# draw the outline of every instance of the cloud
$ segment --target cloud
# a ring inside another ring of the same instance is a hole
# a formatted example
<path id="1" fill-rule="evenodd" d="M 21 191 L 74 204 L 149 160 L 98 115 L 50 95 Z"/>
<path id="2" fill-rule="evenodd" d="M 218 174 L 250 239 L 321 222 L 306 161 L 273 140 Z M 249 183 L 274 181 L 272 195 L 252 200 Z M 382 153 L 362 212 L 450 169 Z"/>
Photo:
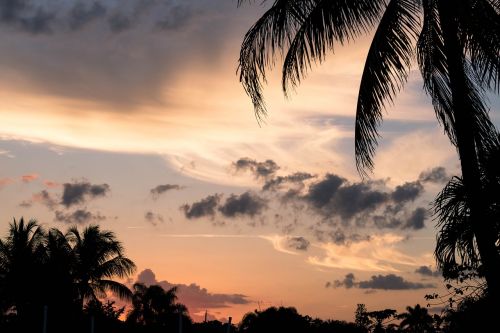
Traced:
<path id="1" fill-rule="evenodd" d="M 99 19 L 104 17 L 107 13 L 107 9 L 104 5 L 97 1 L 93 1 L 95 2 L 89 3 L 77 2 L 70 10 L 68 14 L 68 24 L 71 30 L 78 30 L 84 28 L 88 24 Z"/>
<path id="2" fill-rule="evenodd" d="M 34 181 L 38 179 L 39 177 L 39 175 L 37 174 L 26 174 L 21 176 L 21 181 L 25 183 L 29 183 Z"/>
<path id="3" fill-rule="evenodd" d="M 181 206 L 181 210 L 183 210 L 186 218 L 191 219 L 205 217 L 212 217 L 216 214 L 216 209 L 221 199 L 222 195 L 218 194 L 213 194 L 215 195 L 210 195 L 198 202 L 196 202 L 190 205 L 186 204 Z"/>
<path id="4" fill-rule="evenodd" d="M 388 233 L 379 235 L 372 235 L 368 238 L 357 241 L 344 244 L 337 244 L 329 242 L 324 244 L 319 244 L 316 246 L 324 251 L 323 255 L 319 256 L 312 256 L 308 257 L 307 261 L 314 266 L 354 270 L 381 272 L 400 272 L 399 266 L 421 266 L 428 263 L 428 256 L 424 255 L 420 257 L 407 255 L 395 247 L 406 239 L 404 236 Z"/>
<path id="5" fill-rule="evenodd" d="M 174 284 L 164 280 L 159 282 L 151 269 L 144 269 L 138 276 L 138 281 L 147 285 L 159 285 L 166 290 L 176 287 L 178 288 L 177 294 L 179 302 L 187 306 L 191 314 L 207 309 L 220 308 L 224 308 L 233 305 L 249 304 L 248 296 L 240 294 L 233 294 L 211 293 L 206 289 L 194 283 L 188 284 Z"/>
<path id="6" fill-rule="evenodd" d="M 411 214 L 411 215 L 406 222 L 404 226 L 405 229 L 409 229 L 418 230 L 423 229 L 425 226 L 424 221 L 425 223 L 425 220 L 428 215 L 428 210 L 422 207 L 419 207 L 414 210 Z"/>
<path id="7" fill-rule="evenodd" d="M 267 206 L 267 201 L 254 193 L 248 191 L 238 196 L 238 195 L 233 194 L 229 197 L 227 199 L 224 204 L 217 209 L 226 217 L 247 216 L 253 217 L 261 213 Z"/>
<path id="8" fill-rule="evenodd" d="M 419 176 L 419 181 L 423 182 L 438 183 L 444 183 L 448 181 L 450 177 L 447 173 L 445 168 L 443 167 L 435 167 L 435 168 L 421 172 Z"/>
<path id="9" fill-rule="evenodd" d="M 11 178 L 0 178 L 0 188 L 1 188 L 7 185 L 11 184 L 15 182 L 15 180 Z"/>
<path id="10" fill-rule="evenodd" d="M 382 275 L 373 275 L 369 280 L 356 282 L 354 274 L 348 273 L 343 280 L 337 280 L 332 283 L 327 283 L 326 286 L 336 288 L 343 287 L 347 289 L 355 288 L 364 289 L 389 290 L 413 290 L 420 289 L 435 288 L 436 285 L 428 283 L 423 283 L 407 281 L 402 277 L 394 274 Z"/>
<path id="11" fill-rule="evenodd" d="M 166 184 L 162 185 L 159 185 L 154 188 L 150 190 L 150 192 L 153 198 L 156 199 L 162 194 L 168 191 L 175 190 L 179 190 L 184 188 L 179 185 L 171 184 Z"/>
<path id="12" fill-rule="evenodd" d="M 290 248 L 301 251 L 307 251 L 310 245 L 310 243 L 306 238 L 302 237 L 289 237 L 287 241 L 287 246 Z"/>
<path id="13" fill-rule="evenodd" d="M 397 186 L 394 191 L 391 195 L 392 199 L 397 203 L 403 203 L 409 201 L 413 201 L 420 196 L 424 189 L 421 183 L 417 181 L 418 182 L 408 182 L 402 185 Z"/>
<path id="14" fill-rule="evenodd" d="M 323 180 L 316 183 L 310 186 L 307 196 L 305 198 L 313 204 L 316 208 L 321 208 L 328 204 L 335 195 L 337 191 L 344 182 L 347 180 L 336 175 L 331 174 L 327 174 Z"/>
<path id="15" fill-rule="evenodd" d="M 36 5 L 34 1 L 26 0 L 5 0 L 0 2 L 0 21 L 3 25 L 7 25 L 25 32 L 35 34 L 44 33 L 48 33 L 52 31 L 52 27 L 51 26 L 55 20 L 55 14 L 43 8 L 42 5 Z"/>
<path id="16" fill-rule="evenodd" d="M 164 219 L 162 215 L 153 213 L 154 212 L 148 211 L 147 211 L 144 216 L 145 220 L 149 223 L 156 226 L 159 223 L 164 223 Z"/>
<path id="17" fill-rule="evenodd" d="M 415 270 L 415 273 L 419 274 L 423 276 L 430 277 L 439 277 L 441 276 L 441 272 L 438 270 L 434 271 L 429 267 L 431 266 L 421 266 Z"/>
<path id="18" fill-rule="evenodd" d="M 288 183 L 295 184 L 299 184 L 301 188 L 305 185 L 302 183 L 306 180 L 316 177 L 310 173 L 302 172 L 297 172 L 290 175 L 284 176 L 280 176 L 267 180 L 264 185 L 262 189 L 265 191 L 275 191 L 279 189 L 283 185 Z"/>
<path id="19" fill-rule="evenodd" d="M 61 211 L 55 211 L 55 215 L 54 220 L 58 222 L 62 222 L 70 224 L 83 224 L 94 221 L 94 222 L 98 222 L 106 219 L 106 217 L 101 215 L 98 213 L 95 214 L 84 209 L 79 209 L 71 213 L 65 213 Z"/>
<path id="20" fill-rule="evenodd" d="M 254 174 L 256 178 L 264 178 L 272 177 L 280 168 L 277 163 L 270 159 L 263 162 L 258 162 L 255 160 L 245 157 L 246 158 L 241 158 L 237 161 L 233 163 L 233 166 L 236 171 L 249 171 Z"/>
<path id="21" fill-rule="evenodd" d="M 84 181 L 80 182 L 68 183 L 63 183 L 63 192 L 61 202 L 61 204 L 68 208 L 74 205 L 86 203 L 84 202 L 88 199 L 93 199 L 98 197 L 102 197 L 106 196 L 110 192 L 110 188 L 108 184 L 102 184 L 98 185 L 94 184 Z"/>
<path id="22" fill-rule="evenodd" d="M 60 186 L 61 185 L 57 182 L 48 180 L 44 180 L 43 183 L 47 188 L 56 188 Z"/>
<path id="23" fill-rule="evenodd" d="M 41 192 L 33 194 L 31 199 L 30 202 L 37 203 L 39 203 L 45 206 L 50 210 L 54 210 L 55 208 L 58 204 L 57 202 L 51 195 L 47 190 L 42 190 Z"/>

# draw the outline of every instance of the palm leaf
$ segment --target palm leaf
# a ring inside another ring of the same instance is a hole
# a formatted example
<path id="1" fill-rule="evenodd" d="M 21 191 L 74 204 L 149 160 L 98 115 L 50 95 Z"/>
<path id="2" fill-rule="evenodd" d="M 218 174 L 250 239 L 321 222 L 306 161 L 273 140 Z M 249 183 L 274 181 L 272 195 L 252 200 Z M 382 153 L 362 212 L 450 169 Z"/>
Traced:
<path id="1" fill-rule="evenodd" d="M 344 1 L 334 0 L 318 0 L 314 1 L 304 1 L 307 9 L 302 12 L 307 16 L 300 20 L 301 24 L 294 37 L 284 61 L 282 83 L 283 89 L 286 95 L 290 86 L 295 87 L 307 73 L 313 62 L 322 62 L 327 51 L 333 51 L 335 42 L 344 43 L 371 29 L 374 23 L 379 19 L 381 10 L 385 7 L 385 1 L 361 0 Z"/>
<path id="2" fill-rule="evenodd" d="M 272 6 L 250 29 L 245 36 L 241 48 L 239 62 L 240 81 L 243 85 L 245 91 L 250 97 L 252 101 L 257 119 L 261 120 L 266 113 L 266 108 L 262 91 L 262 85 L 266 80 L 266 70 L 274 65 L 275 58 L 278 51 L 281 52 L 292 39 L 295 32 L 299 27 L 301 18 L 306 15 L 302 12 L 307 9 L 305 5 L 308 1 L 294 0 L 276 0 Z"/>
<path id="3" fill-rule="evenodd" d="M 411 0 L 391 0 L 387 7 L 375 33 L 367 58 L 361 81 L 356 114 L 355 145 L 356 164 L 359 172 L 364 175 L 373 169 L 373 156 L 377 145 L 378 127 L 382 120 L 382 110 L 386 101 L 392 102 L 395 95 L 407 80 L 410 64 L 414 54 L 413 42 L 417 39 L 419 25 L 418 12 L 418 6 L 416 2 Z"/>

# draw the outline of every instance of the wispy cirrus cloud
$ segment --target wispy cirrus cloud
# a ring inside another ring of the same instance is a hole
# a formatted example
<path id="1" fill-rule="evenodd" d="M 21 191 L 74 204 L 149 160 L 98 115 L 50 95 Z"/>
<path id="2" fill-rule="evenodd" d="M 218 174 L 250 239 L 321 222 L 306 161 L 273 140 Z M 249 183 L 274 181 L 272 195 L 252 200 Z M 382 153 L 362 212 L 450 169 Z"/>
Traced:
<path id="1" fill-rule="evenodd" d="M 432 257 L 430 254 L 422 257 L 411 256 L 400 251 L 396 246 L 406 239 L 404 236 L 389 233 L 385 234 L 373 235 L 368 239 L 343 245 L 333 243 L 319 244 L 315 245 L 325 252 L 322 256 L 310 256 L 307 261 L 312 265 L 324 267 L 379 272 L 400 272 L 399 266 L 419 266 L 428 263 Z"/>

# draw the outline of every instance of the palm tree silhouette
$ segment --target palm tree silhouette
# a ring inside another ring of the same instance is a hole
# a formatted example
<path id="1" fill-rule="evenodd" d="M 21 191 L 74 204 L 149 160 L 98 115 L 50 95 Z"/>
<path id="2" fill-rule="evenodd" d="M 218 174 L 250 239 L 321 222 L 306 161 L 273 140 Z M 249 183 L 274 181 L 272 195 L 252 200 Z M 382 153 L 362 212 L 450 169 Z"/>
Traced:
<path id="1" fill-rule="evenodd" d="M 433 204 L 435 215 L 441 228 L 438 233 L 435 254 L 439 267 L 443 272 L 444 277 L 448 279 L 462 278 L 466 275 L 484 274 L 481 270 L 480 254 L 474 236 L 471 220 L 471 198 L 467 191 L 462 177 L 453 177 L 438 195 Z M 482 199 L 484 203 L 485 210 L 484 214 L 494 223 L 494 237 L 500 241 L 500 135 L 496 135 L 493 145 L 487 146 L 479 156 L 479 169 L 481 177 L 480 185 L 483 195 Z"/>
<path id="2" fill-rule="evenodd" d="M 133 324 L 143 326 L 147 326 L 158 329 L 167 327 L 171 329 L 178 324 L 179 315 L 184 319 L 188 319 L 188 310 L 184 305 L 176 302 L 177 298 L 177 288 L 175 287 L 165 291 L 161 286 L 157 285 L 147 286 L 141 283 L 135 283 L 133 287 L 132 308 L 127 317 L 127 322 Z"/>
<path id="3" fill-rule="evenodd" d="M 393 99 L 406 82 L 412 60 L 416 56 L 424 82 L 424 88 L 431 97 L 437 117 L 451 141 L 456 146 L 460 159 L 464 186 L 470 198 L 471 226 L 485 270 L 485 275 L 490 293 L 500 300 L 500 257 L 493 231 L 493 222 L 485 216 L 481 198 L 480 175 L 478 163 L 478 152 L 489 140 L 494 127 L 489 118 L 483 95 L 484 89 L 500 90 L 500 5 L 498 0 L 305 0 L 276 0 L 271 7 L 248 31 L 241 47 L 239 63 L 240 79 L 247 93 L 251 97 L 258 119 L 267 113 L 261 86 L 266 80 L 266 70 L 273 65 L 278 54 L 284 54 L 282 84 L 285 94 L 293 87 L 299 84 L 313 63 L 323 61 L 328 51 L 332 51 L 336 43 L 343 44 L 376 27 L 375 33 L 366 61 L 359 90 L 355 128 L 355 152 L 357 169 L 365 177 L 373 168 L 373 158 L 377 144 L 379 126 L 382 121 L 384 105 Z"/>
<path id="4" fill-rule="evenodd" d="M 407 306 L 406 308 L 407 312 L 398 315 L 398 318 L 402 319 L 399 326 L 404 332 L 417 333 L 430 333 L 435 331 L 433 325 L 433 318 L 429 314 L 427 309 L 421 307 L 418 303 L 415 307 Z"/>
<path id="5" fill-rule="evenodd" d="M 135 265 L 131 260 L 124 256 L 122 244 L 117 240 L 114 233 L 110 231 L 101 231 L 99 226 L 95 225 L 90 225 L 84 229 L 82 235 L 76 227 L 70 228 L 66 235 L 67 240 L 72 246 L 73 255 L 75 260 L 73 265 L 73 278 L 75 283 L 78 302 L 81 310 L 86 300 L 95 300 L 106 296 L 106 291 L 111 291 L 123 299 L 131 299 L 132 293 L 125 285 L 111 279 L 115 277 L 122 278 L 129 276 L 135 271 Z"/>
<path id="6" fill-rule="evenodd" d="M 5 302 L 5 306 L 13 305 L 18 317 L 24 319 L 30 315 L 40 297 L 40 289 L 32 280 L 34 276 L 40 276 L 42 261 L 44 254 L 43 239 L 44 241 L 44 230 L 39 226 L 35 220 L 30 220 L 27 224 L 22 217 L 18 222 L 14 219 L 9 226 L 9 233 L 5 240 L 0 240 L 0 297 Z"/>

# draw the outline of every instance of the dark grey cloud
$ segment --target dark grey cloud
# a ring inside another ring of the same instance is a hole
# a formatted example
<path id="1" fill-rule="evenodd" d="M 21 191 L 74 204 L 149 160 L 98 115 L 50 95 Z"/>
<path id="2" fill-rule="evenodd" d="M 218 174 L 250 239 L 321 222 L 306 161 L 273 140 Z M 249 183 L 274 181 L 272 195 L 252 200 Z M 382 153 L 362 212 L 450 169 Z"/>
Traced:
<path id="1" fill-rule="evenodd" d="M 88 2 L 77 2 L 69 11 L 68 18 L 68 22 L 70 29 L 74 30 L 78 30 L 84 28 L 88 24 L 99 19 L 104 17 L 107 13 L 107 9 L 101 2 L 95 1 L 90 3 Z"/>
<path id="2" fill-rule="evenodd" d="M 256 178 L 265 178 L 272 177 L 280 168 L 277 163 L 270 159 L 263 162 L 259 162 L 255 160 L 245 157 L 246 158 L 241 158 L 237 161 L 233 163 L 233 167 L 238 171 L 249 171 L 253 173 Z"/>
<path id="3" fill-rule="evenodd" d="M 316 207 L 320 208 L 326 206 L 332 199 L 335 195 L 340 186 L 346 182 L 346 179 L 340 177 L 336 175 L 331 174 L 327 174 L 324 179 L 310 186 L 307 196 L 305 198 L 309 201 Z"/>
<path id="4" fill-rule="evenodd" d="M 233 294 L 211 293 L 206 289 L 194 283 L 189 284 L 173 284 L 167 281 L 158 281 L 153 271 L 149 269 L 146 269 L 138 275 L 138 281 L 147 285 L 158 285 L 167 290 L 174 287 L 177 287 L 178 293 L 177 293 L 179 302 L 186 305 L 191 313 L 195 313 L 206 309 L 227 307 L 231 305 L 249 304 L 250 302 L 248 296 L 240 294 Z"/>
<path id="5" fill-rule="evenodd" d="M 179 185 L 171 184 L 166 184 L 162 185 L 159 185 L 154 188 L 150 190 L 150 193 L 154 199 L 156 199 L 162 194 L 168 191 L 175 190 L 179 190 L 184 188 Z"/>
<path id="6" fill-rule="evenodd" d="M 397 203 L 403 203 L 409 201 L 413 201 L 421 195 L 424 189 L 423 185 L 418 181 L 414 182 L 408 182 L 402 185 L 397 186 L 391 195 L 392 199 Z"/>
<path id="7" fill-rule="evenodd" d="M 79 209 L 70 213 L 66 213 L 62 211 L 55 211 L 55 215 L 54 220 L 57 222 L 61 222 L 71 224 L 83 224 L 91 222 L 97 222 L 107 219 L 99 213 L 93 213 L 85 209 Z"/>
<path id="8" fill-rule="evenodd" d="M 164 89 L 171 81 L 177 80 L 179 73 L 196 65 L 205 68 L 214 67 L 218 73 L 222 67 L 221 55 L 228 40 L 240 39 L 246 26 L 252 24 L 248 9 L 237 9 L 234 4 L 225 0 L 202 1 L 194 0 L 100 0 L 55 1 L 51 0 L 0 0 L 0 9 L 0 70 L 4 82 L 11 90 L 72 99 L 76 102 L 72 112 L 86 112 L 80 103 L 92 103 L 101 106 L 102 112 L 130 113 L 145 105 L 162 106 L 167 110 L 176 97 Z M 257 12 L 258 8 L 252 5 L 251 12 Z"/>
<path id="9" fill-rule="evenodd" d="M 217 207 L 221 199 L 222 195 L 218 194 L 213 194 L 215 195 L 210 195 L 203 199 L 190 205 L 186 204 L 181 206 L 181 210 L 183 210 L 186 218 L 191 219 L 205 217 L 212 217 L 215 215 Z"/>
<path id="10" fill-rule="evenodd" d="M 293 174 L 285 176 L 280 176 L 267 180 L 264 185 L 262 189 L 265 191 L 269 190 L 274 191 L 279 190 L 282 185 L 291 183 L 292 184 L 299 184 L 303 186 L 303 181 L 314 178 L 315 176 L 309 173 L 302 172 L 298 172 Z"/>
<path id="11" fill-rule="evenodd" d="M 415 270 L 415 274 L 416 273 L 426 277 L 439 277 L 441 276 L 441 272 L 438 270 L 434 271 L 428 266 L 421 266 Z"/>
<path id="12" fill-rule="evenodd" d="M 420 207 L 415 209 L 407 220 L 405 226 L 404 224 L 404 228 L 408 229 L 419 230 L 425 227 L 425 219 L 427 218 L 428 214 L 428 210 L 422 207 Z"/>
<path id="13" fill-rule="evenodd" d="M 360 183 L 350 185 L 341 187 L 331 201 L 328 208 L 329 210 L 338 214 L 344 219 L 349 219 L 360 213 L 366 213 L 374 210 L 384 203 L 388 202 L 388 194 L 386 193 L 371 189 L 370 185 Z"/>
<path id="14" fill-rule="evenodd" d="M 348 289 L 352 288 L 386 290 L 413 290 L 420 289 L 435 288 L 436 285 L 429 283 L 423 283 L 407 281 L 402 277 L 394 274 L 382 275 L 373 275 L 369 280 L 356 282 L 354 274 L 348 273 L 343 280 L 337 280 L 332 283 L 327 283 L 325 287 L 331 287 L 336 288 L 343 287 Z"/>
<path id="15" fill-rule="evenodd" d="M 154 213 L 151 211 L 147 211 L 144 216 L 145 220 L 149 223 L 156 226 L 156 225 L 160 223 L 164 223 L 164 219 L 162 215 Z"/>
<path id="16" fill-rule="evenodd" d="M 287 247 L 297 250 L 302 251 L 307 251 L 310 245 L 310 243 L 306 238 L 299 236 L 297 237 L 291 237 L 287 239 Z"/>
<path id="17" fill-rule="evenodd" d="M 428 170 L 422 172 L 419 176 L 419 181 L 423 182 L 438 183 L 444 183 L 448 181 L 450 177 L 447 173 L 445 168 L 443 167 L 435 167 L 435 168 Z"/>
<path id="18" fill-rule="evenodd" d="M 80 181 L 82 182 L 64 183 L 63 186 L 63 192 L 61 202 L 61 204 L 68 208 L 74 205 L 81 204 L 85 203 L 88 199 L 93 199 L 99 197 L 103 197 L 107 195 L 110 190 L 110 186 L 107 184 L 92 184 L 86 181 Z"/>
<path id="19" fill-rule="evenodd" d="M 219 211 L 226 217 L 247 216 L 253 217 L 261 213 L 267 206 L 267 200 L 264 199 L 252 192 L 249 191 L 239 195 L 232 194 L 230 197 L 228 197 L 224 204 L 219 207 Z"/>
<path id="20" fill-rule="evenodd" d="M 55 13 L 50 10 L 45 9 L 42 4 L 29 0 L 2 0 L 0 3 L 0 23 L 5 26 L 6 25 L 19 30 L 33 34 L 48 33 L 52 32 L 52 25 L 56 18 Z"/>
<path id="21" fill-rule="evenodd" d="M 353 273 L 348 273 L 344 278 L 343 280 L 336 280 L 332 283 L 333 282 L 327 282 L 326 286 L 327 288 L 331 287 L 335 288 L 344 287 L 347 289 L 350 289 L 356 286 L 355 279 L 355 277 Z"/>

